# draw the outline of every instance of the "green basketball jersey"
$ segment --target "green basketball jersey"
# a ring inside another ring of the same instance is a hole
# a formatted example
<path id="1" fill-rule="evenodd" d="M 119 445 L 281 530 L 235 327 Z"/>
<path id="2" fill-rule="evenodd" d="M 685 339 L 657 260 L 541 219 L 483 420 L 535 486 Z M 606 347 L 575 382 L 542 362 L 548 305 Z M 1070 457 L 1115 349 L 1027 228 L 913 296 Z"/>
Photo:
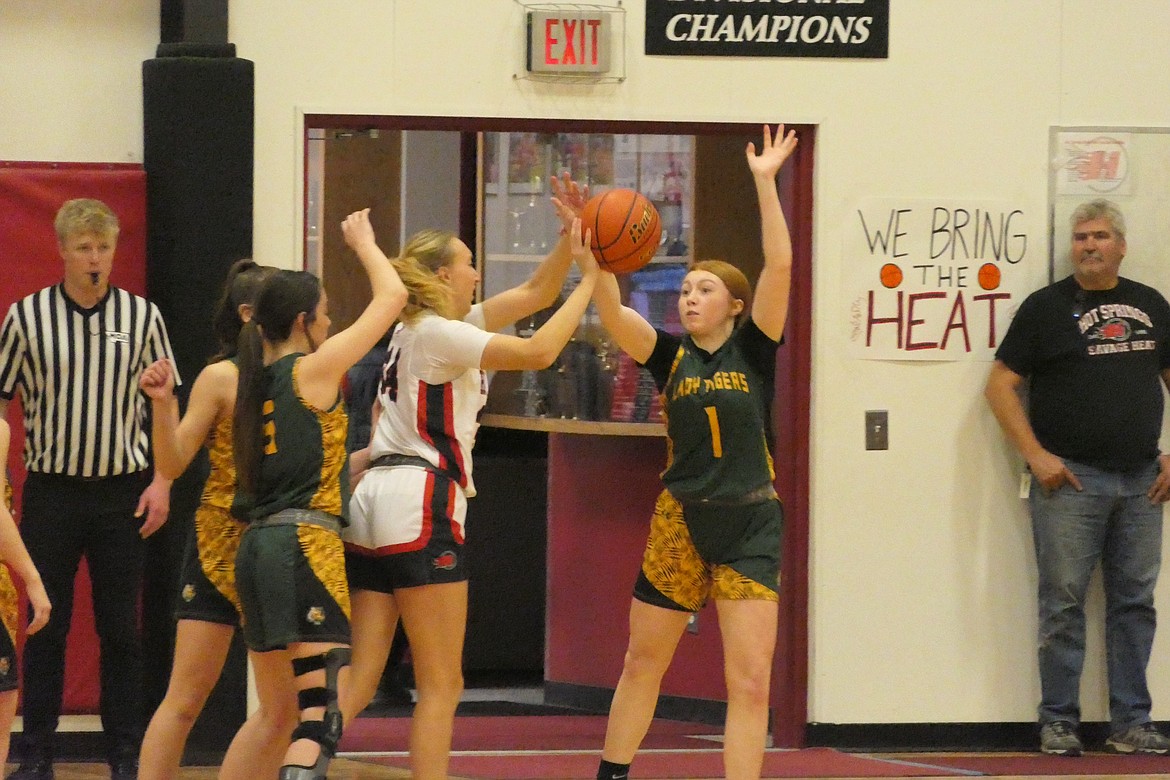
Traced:
<path id="1" fill-rule="evenodd" d="M 345 519 L 349 497 L 347 453 L 345 448 L 348 420 L 341 396 L 330 410 L 312 408 L 301 396 L 297 387 L 297 373 L 301 354 L 292 354 L 281 358 L 264 370 L 268 391 L 263 409 L 265 449 L 261 462 L 256 500 L 250 514 L 252 518 L 260 518 L 290 508 L 318 510 Z"/>
<path id="2" fill-rule="evenodd" d="M 736 330 L 716 352 L 710 355 L 695 345 L 689 336 L 680 338 L 660 330 L 654 352 L 646 364 L 661 391 L 668 436 L 668 461 L 662 477 L 664 484 L 680 502 L 704 500 L 734 503 L 736 499 L 767 485 L 775 478 L 770 450 L 771 405 L 773 400 L 776 343 L 769 339 L 750 320 Z"/>

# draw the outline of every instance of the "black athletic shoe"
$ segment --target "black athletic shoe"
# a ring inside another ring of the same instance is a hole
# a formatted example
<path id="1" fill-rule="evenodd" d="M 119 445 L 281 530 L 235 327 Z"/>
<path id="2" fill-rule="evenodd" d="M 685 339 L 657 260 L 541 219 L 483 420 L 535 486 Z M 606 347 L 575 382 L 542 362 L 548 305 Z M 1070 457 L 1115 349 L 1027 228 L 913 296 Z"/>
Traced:
<path id="1" fill-rule="evenodd" d="M 137 780 L 138 774 L 138 763 L 136 759 L 123 759 L 110 764 L 111 770 L 111 780 Z"/>
<path id="2" fill-rule="evenodd" d="M 8 776 L 8 780 L 54 780 L 54 774 L 52 761 L 48 759 L 35 760 L 22 762 L 16 770 Z"/>

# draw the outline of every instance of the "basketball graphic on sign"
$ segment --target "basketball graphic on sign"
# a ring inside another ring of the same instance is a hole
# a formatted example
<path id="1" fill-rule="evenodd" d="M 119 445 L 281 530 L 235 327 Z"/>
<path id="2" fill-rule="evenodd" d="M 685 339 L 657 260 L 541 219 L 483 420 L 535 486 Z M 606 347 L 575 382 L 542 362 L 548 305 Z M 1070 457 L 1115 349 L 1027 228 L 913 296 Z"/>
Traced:
<path id="1" fill-rule="evenodd" d="M 880 279 L 883 286 L 889 289 L 897 288 L 903 280 L 903 273 L 898 265 L 891 263 L 885 263 L 880 270 Z"/>
<path id="2" fill-rule="evenodd" d="M 1001 273 L 997 265 L 989 262 L 983 264 L 980 268 L 978 274 L 978 280 L 982 289 L 990 291 L 998 288 L 1001 281 Z"/>

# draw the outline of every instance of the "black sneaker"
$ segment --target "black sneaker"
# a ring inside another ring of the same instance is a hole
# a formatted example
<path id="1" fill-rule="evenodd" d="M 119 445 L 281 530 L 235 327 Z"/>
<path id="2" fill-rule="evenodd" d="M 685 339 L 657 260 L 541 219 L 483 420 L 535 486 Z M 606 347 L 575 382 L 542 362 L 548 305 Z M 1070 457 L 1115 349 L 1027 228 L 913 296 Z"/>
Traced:
<path id="1" fill-rule="evenodd" d="M 1083 747 L 1074 727 L 1069 721 L 1058 720 L 1043 724 L 1040 731 L 1041 749 L 1044 754 L 1066 756 L 1082 756 Z"/>
<path id="2" fill-rule="evenodd" d="M 111 780 L 137 780 L 138 774 L 138 764 L 137 759 L 123 759 L 110 763 L 111 771 Z"/>
<path id="3" fill-rule="evenodd" d="M 8 780 L 54 780 L 54 773 L 52 759 L 38 759 L 40 760 L 23 761 L 15 771 L 8 776 Z"/>

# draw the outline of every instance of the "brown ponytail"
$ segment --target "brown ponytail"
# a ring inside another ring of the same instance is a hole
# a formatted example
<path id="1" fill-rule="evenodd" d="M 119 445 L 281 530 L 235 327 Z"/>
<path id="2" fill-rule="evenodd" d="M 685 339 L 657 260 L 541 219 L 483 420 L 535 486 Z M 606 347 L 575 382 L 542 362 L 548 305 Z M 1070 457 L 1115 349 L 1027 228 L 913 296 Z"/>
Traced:
<path id="1" fill-rule="evenodd" d="M 237 356 L 239 375 L 233 430 L 234 453 L 239 485 L 254 499 L 258 498 L 260 464 L 264 449 L 263 408 L 268 389 L 264 377 L 264 343 L 279 343 L 287 340 L 298 317 L 305 313 L 305 325 L 312 323 L 321 295 L 320 281 L 314 275 L 303 271 L 278 270 L 271 273 L 257 297 L 251 321 L 243 325 L 240 331 Z"/>
<path id="2" fill-rule="evenodd" d="M 258 472 L 263 445 L 262 408 L 265 392 L 262 336 L 254 319 L 241 327 L 237 344 L 237 361 L 239 375 L 233 424 L 233 447 L 238 483 L 245 493 L 254 496 L 258 483 Z"/>

